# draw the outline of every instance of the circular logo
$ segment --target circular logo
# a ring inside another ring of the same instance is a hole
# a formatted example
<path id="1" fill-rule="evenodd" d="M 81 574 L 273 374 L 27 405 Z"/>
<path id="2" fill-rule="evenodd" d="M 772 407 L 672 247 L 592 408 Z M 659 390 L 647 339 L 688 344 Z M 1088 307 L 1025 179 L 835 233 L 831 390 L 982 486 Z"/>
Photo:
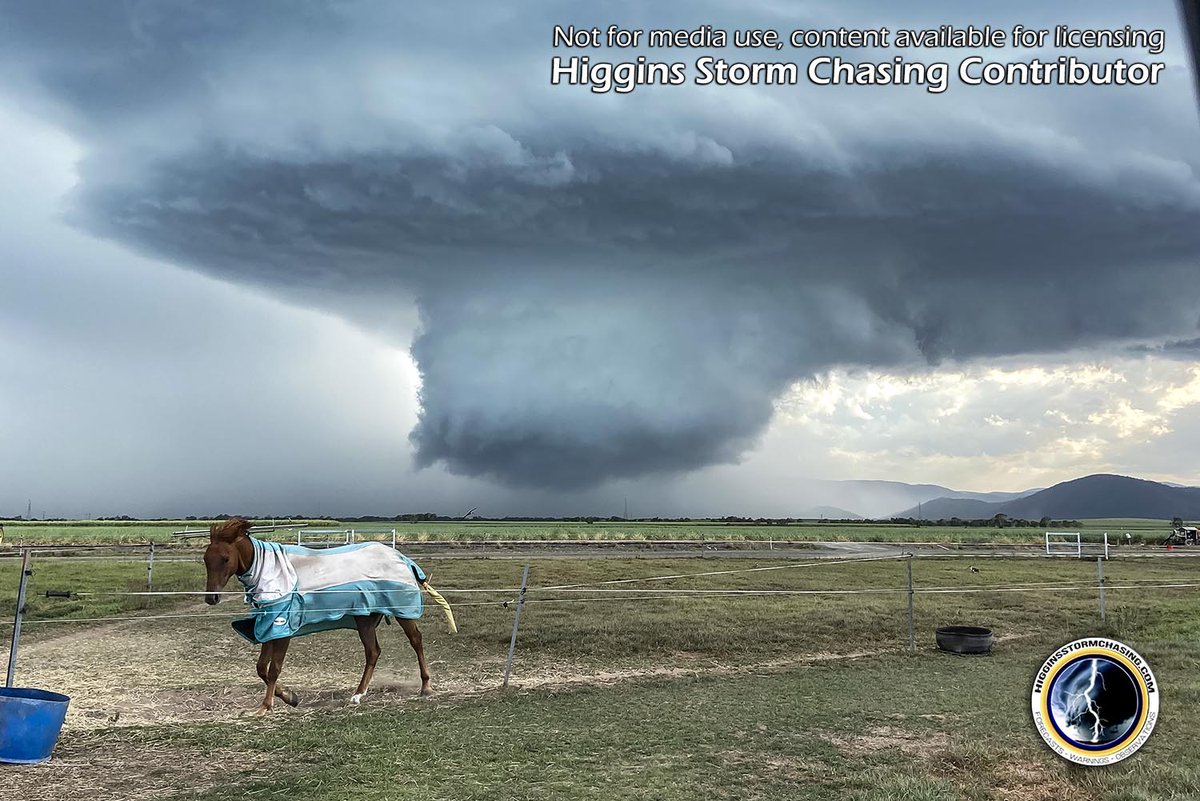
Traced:
<path id="1" fill-rule="evenodd" d="M 1103 638 L 1086 638 L 1069 643 L 1056 650 L 1042 665 L 1035 679 L 1031 699 L 1034 722 L 1041 736 L 1054 751 L 1067 760 L 1084 765 L 1108 765 L 1124 759 L 1138 750 L 1150 736 L 1158 719 L 1159 695 L 1154 674 L 1144 659 L 1130 647 L 1117 641 Z"/>

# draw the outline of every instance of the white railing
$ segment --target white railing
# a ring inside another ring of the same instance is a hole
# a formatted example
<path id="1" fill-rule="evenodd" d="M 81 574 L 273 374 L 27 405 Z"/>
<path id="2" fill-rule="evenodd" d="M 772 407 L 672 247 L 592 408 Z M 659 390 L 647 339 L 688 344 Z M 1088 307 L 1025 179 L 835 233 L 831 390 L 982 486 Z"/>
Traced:
<path id="1" fill-rule="evenodd" d="M 322 546 L 326 547 L 351 544 L 352 531 L 348 529 L 297 529 L 296 545 L 305 546 Z"/>
<path id="2" fill-rule="evenodd" d="M 1083 558 L 1085 546 L 1089 548 L 1097 547 L 1097 555 L 1107 560 L 1110 555 L 1110 544 L 1108 532 L 1104 532 L 1102 543 L 1083 543 L 1080 532 L 1056 532 L 1046 531 L 1045 536 L 1045 552 L 1047 556 L 1065 556 L 1079 558 Z"/>
<path id="3" fill-rule="evenodd" d="M 1073 556 L 1077 558 L 1082 557 L 1082 546 L 1080 532 L 1057 532 L 1045 531 L 1045 551 L 1047 556 Z"/>
<path id="4" fill-rule="evenodd" d="M 375 536 L 380 534 L 389 535 L 392 548 L 396 548 L 397 540 L 397 532 L 396 528 L 388 529 L 301 529 L 297 530 L 296 544 L 308 547 L 329 547 L 352 544 L 359 541 L 368 541 L 375 540 Z"/>
<path id="5" fill-rule="evenodd" d="M 397 531 L 395 528 L 389 529 L 381 529 L 351 529 L 349 542 L 353 543 L 360 540 L 366 540 L 375 541 L 375 537 L 381 534 L 385 536 L 390 535 L 391 548 L 395 549 L 397 541 Z"/>

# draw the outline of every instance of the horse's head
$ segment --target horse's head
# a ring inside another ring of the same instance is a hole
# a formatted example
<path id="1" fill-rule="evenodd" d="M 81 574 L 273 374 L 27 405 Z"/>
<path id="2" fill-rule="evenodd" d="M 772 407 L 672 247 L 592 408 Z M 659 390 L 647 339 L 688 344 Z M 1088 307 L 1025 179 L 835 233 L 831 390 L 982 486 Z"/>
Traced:
<path id="1" fill-rule="evenodd" d="M 253 548 L 248 536 L 248 532 L 252 524 L 246 519 L 239 517 L 232 517 L 221 523 L 213 524 L 210 529 L 210 543 L 203 556 L 207 574 L 205 603 L 212 605 L 219 603 L 221 591 L 232 576 L 243 573 L 249 569 L 253 556 Z"/>

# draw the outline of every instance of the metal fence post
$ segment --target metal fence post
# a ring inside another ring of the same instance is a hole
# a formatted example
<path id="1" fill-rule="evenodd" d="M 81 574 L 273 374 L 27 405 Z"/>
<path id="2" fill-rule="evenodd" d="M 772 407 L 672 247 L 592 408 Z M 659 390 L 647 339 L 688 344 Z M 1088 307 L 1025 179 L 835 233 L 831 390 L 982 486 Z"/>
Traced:
<path id="1" fill-rule="evenodd" d="M 11 640 L 6 679 L 6 687 L 12 687 L 13 683 L 22 619 L 24 612 L 27 583 L 32 572 L 30 568 L 31 552 L 28 548 L 22 551 L 22 561 L 13 631 Z"/>
<path id="2" fill-rule="evenodd" d="M 153 571 L 155 552 L 155 545 L 152 541 L 149 545 L 147 561 L 147 592 L 153 592 Z"/>
<path id="3" fill-rule="evenodd" d="M 503 685 L 503 689 L 508 687 L 517 638 L 520 619 L 525 597 L 530 567 L 527 563 L 524 567 L 521 585 L 517 601 L 511 637 L 507 657 Z"/>
<path id="4" fill-rule="evenodd" d="M 1099 598 L 1099 606 L 1101 621 L 1106 623 L 1105 592 L 1105 584 L 1103 570 L 1103 558 L 1097 558 Z"/>
<path id="5" fill-rule="evenodd" d="M 913 602 L 914 596 L 912 562 L 915 554 L 910 554 L 908 560 L 906 560 L 907 574 L 907 606 L 909 650 L 915 653 L 916 649 L 914 625 L 914 609 Z"/>

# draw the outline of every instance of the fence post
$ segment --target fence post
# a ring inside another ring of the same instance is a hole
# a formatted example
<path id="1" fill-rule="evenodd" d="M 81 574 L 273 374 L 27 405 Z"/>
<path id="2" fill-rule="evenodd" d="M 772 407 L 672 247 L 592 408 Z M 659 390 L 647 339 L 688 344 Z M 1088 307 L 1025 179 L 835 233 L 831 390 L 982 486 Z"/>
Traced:
<path id="1" fill-rule="evenodd" d="M 916 649 L 914 625 L 914 616 L 913 599 L 914 595 L 913 582 L 912 562 L 915 555 L 910 553 L 907 561 L 906 559 L 907 573 L 907 605 L 909 648 L 910 652 L 915 653 Z"/>
<path id="2" fill-rule="evenodd" d="M 1097 560 L 1100 616 L 1102 623 L 1106 621 L 1105 596 L 1105 584 L 1103 570 L 1103 558 L 1098 557 Z"/>
<path id="3" fill-rule="evenodd" d="M 520 619 L 525 597 L 530 567 L 527 563 L 524 567 L 520 590 L 518 596 L 509 648 L 507 656 L 505 671 L 502 688 L 508 687 L 517 638 Z"/>
<path id="4" fill-rule="evenodd" d="M 152 541 L 149 545 L 147 561 L 147 592 L 153 592 L 153 571 L 155 552 L 155 545 Z"/>
<path id="5" fill-rule="evenodd" d="M 22 619 L 24 612 L 26 592 L 28 578 L 32 572 L 30 568 L 31 550 L 25 549 L 22 553 L 22 563 L 18 589 L 16 609 L 6 677 L 6 687 L 12 687 L 13 683 Z"/>

